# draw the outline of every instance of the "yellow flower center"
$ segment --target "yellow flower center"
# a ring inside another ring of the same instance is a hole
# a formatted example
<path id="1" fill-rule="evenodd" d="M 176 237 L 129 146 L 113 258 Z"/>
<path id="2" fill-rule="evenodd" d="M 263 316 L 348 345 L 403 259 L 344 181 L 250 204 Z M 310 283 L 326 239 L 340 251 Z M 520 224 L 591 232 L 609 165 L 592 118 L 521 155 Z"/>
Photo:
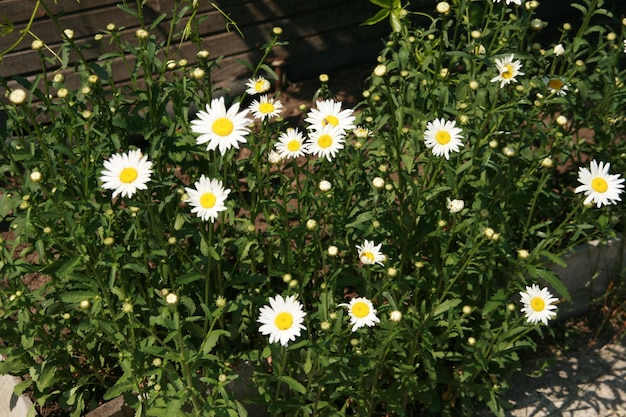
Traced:
<path id="1" fill-rule="evenodd" d="M 322 121 L 322 125 L 324 126 L 329 124 L 335 127 L 338 126 L 339 122 L 338 118 L 332 115 L 327 115 Z"/>
<path id="2" fill-rule="evenodd" d="M 606 192 L 608 188 L 608 184 L 606 180 L 605 179 L 600 177 L 597 177 L 592 179 L 591 184 L 591 188 L 595 191 L 601 193 L 602 193 Z"/>
<path id="3" fill-rule="evenodd" d="M 212 125 L 212 129 L 214 133 L 220 136 L 228 136 L 234 130 L 234 126 L 231 120 L 225 117 L 222 117 L 215 120 Z"/>
<path id="4" fill-rule="evenodd" d="M 127 183 L 125 184 L 131 183 L 136 180 L 138 176 L 138 172 L 135 168 L 131 167 L 127 167 L 122 170 L 119 175 L 119 178 L 122 183 Z"/>
<path id="5" fill-rule="evenodd" d="M 536 312 L 540 312 L 544 310 L 545 308 L 545 303 L 542 297 L 535 297 L 530 300 L 530 305 L 532 309 Z"/>
<path id="6" fill-rule="evenodd" d="M 333 140 L 331 136 L 327 134 L 322 134 L 318 139 L 318 145 L 322 148 L 327 148 L 331 146 L 333 142 Z"/>
<path id="7" fill-rule="evenodd" d="M 260 103 L 259 107 L 259 111 L 264 114 L 269 114 L 273 112 L 274 112 L 275 108 L 273 104 L 268 102 L 263 102 L 265 103 Z"/>
<path id="8" fill-rule="evenodd" d="M 505 79 L 509 79 L 513 77 L 514 75 L 514 69 L 512 65 L 510 64 L 506 64 L 501 72 L 501 77 Z"/>
<path id="9" fill-rule="evenodd" d="M 287 145 L 288 150 L 292 152 L 296 152 L 301 149 L 301 145 L 299 141 L 294 139 L 294 140 L 289 141 Z"/>
<path id="10" fill-rule="evenodd" d="M 445 145 L 449 143 L 451 139 L 451 138 L 450 134 L 446 131 L 442 130 L 436 133 L 435 138 L 437 142 L 441 145 Z"/>
<path id="11" fill-rule="evenodd" d="M 373 253 L 368 251 L 369 252 L 363 252 L 361 256 L 361 258 L 365 258 L 371 263 L 373 263 L 375 258 Z"/>
<path id="12" fill-rule="evenodd" d="M 212 208 L 216 203 L 216 197 L 213 193 L 209 192 L 205 192 L 200 198 L 200 203 L 203 208 L 208 209 Z"/>
<path id="13" fill-rule="evenodd" d="M 549 88 L 556 90 L 561 90 L 561 89 L 563 86 L 564 85 L 562 81 L 558 79 L 550 79 L 547 85 L 548 85 Z"/>
<path id="14" fill-rule="evenodd" d="M 286 330 L 292 327 L 293 323 L 293 317 L 291 313 L 287 312 L 280 312 L 275 318 L 275 323 L 276 327 L 280 330 Z"/>
<path id="15" fill-rule="evenodd" d="M 369 307 L 365 302 L 361 301 L 359 301 L 354 304 L 351 309 L 352 314 L 356 317 L 361 319 L 366 317 L 368 316 L 370 311 Z"/>
<path id="16" fill-rule="evenodd" d="M 256 91 L 260 93 L 265 91 L 266 89 L 266 85 L 265 80 L 259 80 L 255 83 L 254 87 Z"/>

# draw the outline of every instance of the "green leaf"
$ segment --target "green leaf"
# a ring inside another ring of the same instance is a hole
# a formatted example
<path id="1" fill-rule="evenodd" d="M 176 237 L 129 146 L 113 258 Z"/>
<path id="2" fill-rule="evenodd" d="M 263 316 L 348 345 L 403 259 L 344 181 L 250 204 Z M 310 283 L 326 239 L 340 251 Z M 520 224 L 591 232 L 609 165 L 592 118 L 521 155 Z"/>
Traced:
<path id="1" fill-rule="evenodd" d="M 213 330 L 208 333 L 205 338 L 202 344 L 201 349 L 202 353 L 205 355 L 209 354 L 216 345 L 219 340 L 220 336 L 230 336 L 230 332 L 223 330 Z"/>
<path id="2" fill-rule="evenodd" d="M 106 391 L 103 397 L 106 400 L 110 400 L 119 396 L 126 392 L 130 392 L 134 389 L 134 385 L 131 378 L 125 375 L 123 375 L 115 384 Z"/>
<path id="3" fill-rule="evenodd" d="M 391 10 L 387 9 L 383 9 L 378 12 L 372 17 L 366 20 L 360 24 L 361 26 L 368 25 L 373 25 L 380 22 L 389 16 Z"/>
<path id="4" fill-rule="evenodd" d="M 306 393 L 306 388 L 300 383 L 293 378 L 289 376 L 284 375 L 279 378 L 279 380 L 285 383 L 293 390 L 299 393 L 304 394 Z"/>
<path id="5" fill-rule="evenodd" d="M 534 270 L 538 276 L 542 279 L 558 293 L 566 300 L 570 300 L 571 298 L 569 292 L 563 282 L 555 272 L 548 269 L 538 268 Z"/>
<path id="6" fill-rule="evenodd" d="M 433 311 L 432 316 L 433 318 L 438 316 L 444 313 L 450 309 L 455 307 L 459 305 L 461 303 L 461 299 L 455 298 L 457 299 L 450 299 L 443 302 Z"/>

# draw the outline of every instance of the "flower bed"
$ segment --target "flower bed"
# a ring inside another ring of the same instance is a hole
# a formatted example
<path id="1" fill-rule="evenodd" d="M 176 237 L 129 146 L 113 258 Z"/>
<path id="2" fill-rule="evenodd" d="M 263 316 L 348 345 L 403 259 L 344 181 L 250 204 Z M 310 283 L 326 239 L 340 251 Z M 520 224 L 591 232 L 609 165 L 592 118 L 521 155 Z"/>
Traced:
<path id="1" fill-rule="evenodd" d="M 412 13 L 395 1 L 380 1 L 381 11 L 368 24 L 389 18 L 393 29 L 358 105 L 351 109 L 334 97 L 323 74 L 311 108 L 303 108 L 301 118 L 282 119 L 281 94 L 270 92 L 273 70 L 265 64 L 251 65 L 247 91 L 235 97 L 215 89 L 209 74 L 220 63 L 198 45 L 199 63 L 193 69 L 170 59 L 167 48 L 150 34 L 150 26 L 137 31 L 135 43 L 121 42 L 112 24 L 101 35 L 137 61 L 128 71 L 135 80 L 128 86 L 115 85 L 109 72 L 116 55 L 106 54 L 96 63 L 81 62 L 75 69 L 84 83 L 79 91 L 69 91 L 62 78 L 47 73 L 9 93 L 7 134 L 0 163 L 7 185 L 0 199 L 0 213 L 14 234 L 2 246 L 0 309 L 3 318 L 0 372 L 30 376 L 20 389 L 31 389 L 38 404 L 55 401 L 75 417 L 120 394 L 139 415 L 246 415 L 246 401 L 265 407 L 271 415 L 470 415 L 477 401 L 485 404 L 497 415 L 504 414 L 498 398 L 519 361 L 518 352 L 533 349 L 542 327 L 558 314 L 558 302 L 570 298 L 566 287 L 549 267 L 580 242 L 613 236 L 622 223 L 619 205 L 623 181 L 622 145 L 624 97 L 621 35 L 594 23 L 594 16 L 612 17 L 596 0 L 577 6 L 584 16 L 579 27 L 564 26 L 557 44 L 542 45 L 533 39 L 542 24 L 533 17 L 537 2 L 440 2 L 432 13 Z M 242 364 L 253 367 L 253 388 L 244 397 L 229 389 L 241 376 Z M 28 287 L 23 279 L 34 272 L 50 278 L 42 287 Z M 262 48 L 266 57 L 280 41 L 281 28 L 274 28 L 272 41 Z M 78 52 L 68 34 L 59 55 Z M 179 20 L 197 18 L 192 1 Z M 579 130 L 591 127 L 594 140 L 579 140 Z"/>

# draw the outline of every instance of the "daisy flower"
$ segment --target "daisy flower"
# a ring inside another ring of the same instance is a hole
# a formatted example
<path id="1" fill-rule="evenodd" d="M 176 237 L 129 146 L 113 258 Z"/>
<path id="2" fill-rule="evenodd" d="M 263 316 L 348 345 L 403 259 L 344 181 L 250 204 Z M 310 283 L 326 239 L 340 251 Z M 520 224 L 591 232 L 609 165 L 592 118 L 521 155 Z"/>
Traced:
<path id="1" fill-rule="evenodd" d="M 329 124 L 327 124 L 322 127 L 309 133 L 309 139 L 307 143 L 307 146 L 309 153 L 322 157 L 326 157 L 328 161 L 335 157 L 336 153 L 340 150 L 344 148 L 345 137 L 343 132 L 340 128 Z"/>
<path id="2" fill-rule="evenodd" d="M 265 93 L 270 89 L 271 85 L 269 81 L 265 78 L 261 76 L 249 79 L 245 86 L 249 88 L 247 88 L 246 93 L 252 95 Z"/>
<path id="3" fill-rule="evenodd" d="M 556 77 L 550 78 L 552 77 L 544 77 L 543 81 L 546 85 L 550 93 L 553 93 L 559 96 L 564 96 L 567 94 L 568 86 L 561 78 Z"/>
<path id="4" fill-rule="evenodd" d="M 284 299 L 280 294 L 273 298 L 269 298 L 270 305 L 261 306 L 259 317 L 257 321 L 262 324 L 259 329 L 262 334 L 270 336 L 269 343 L 279 342 L 286 347 L 289 341 L 294 341 L 296 337 L 300 336 L 301 330 L 305 329 L 303 322 L 306 314 L 303 310 L 301 303 L 295 299 L 295 294 Z"/>
<path id="5" fill-rule="evenodd" d="M 340 129 L 341 133 L 344 134 L 348 131 L 356 128 L 353 121 L 357 118 L 351 114 L 354 114 L 352 109 L 341 110 L 342 102 L 336 102 L 333 100 L 329 99 L 322 101 L 317 101 L 317 108 L 309 111 L 305 120 L 310 124 L 309 129 L 312 130 L 320 130 L 328 125 Z"/>
<path id="6" fill-rule="evenodd" d="M 130 198 L 135 194 L 137 190 L 142 190 L 147 188 L 146 183 L 150 181 L 152 170 L 152 162 L 147 160 L 147 156 L 143 155 L 140 150 L 131 150 L 126 153 L 112 155 L 109 160 L 104 161 L 104 170 L 101 174 L 100 178 L 103 183 L 103 188 L 114 190 L 112 197 L 115 197 L 120 194 L 124 197 Z"/>
<path id="7" fill-rule="evenodd" d="M 366 239 L 363 243 L 363 245 L 356 245 L 358 252 L 359 258 L 364 265 L 371 265 L 377 263 L 382 266 L 385 259 L 385 255 L 380 251 L 382 244 L 375 245 L 375 243 Z"/>
<path id="8" fill-rule="evenodd" d="M 276 143 L 275 148 L 281 158 L 295 158 L 303 156 L 308 153 L 308 144 L 304 143 L 305 139 L 300 131 L 296 128 L 288 128 L 286 132 L 281 133 L 278 138 L 278 142 Z"/>
<path id="9" fill-rule="evenodd" d="M 522 3 L 522 0 L 505 0 L 507 5 L 510 5 L 512 3 L 519 5 L 523 4 Z M 494 3 L 498 3 L 502 0 L 493 0 Z"/>
<path id="10" fill-rule="evenodd" d="M 427 147 L 432 149 L 433 154 L 437 156 L 444 156 L 448 160 L 450 152 L 458 152 L 459 148 L 464 144 L 461 142 L 462 137 L 460 134 L 463 130 L 455 127 L 456 125 L 455 121 L 447 121 L 443 118 L 428 122 L 424 136 L 425 143 Z"/>
<path id="11" fill-rule="evenodd" d="M 583 184 L 574 189 L 576 193 L 583 192 L 587 196 L 583 204 L 596 203 L 598 208 L 604 205 L 615 204 L 621 200 L 620 195 L 623 191 L 624 185 L 624 179 L 618 174 L 609 174 L 610 163 L 597 162 L 592 160 L 589 169 L 582 167 L 579 168 L 579 172 L 578 181 Z"/>
<path id="12" fill-rule="evenodd" d="M 239 148 L 239 142 L 246 143 L 245 137 L 249 132 L 247 125 L 253 121 L 246 117 L 248 113 L 248 108 L 239 112 L 240 103 L 234 103 L 227 111 L 224 101 L 224 97 L 212 100 L 210 105 L 206 104 L 206 111 L 198 111 L 198 119 L 191 121 L 191 129 L 194 133 L 198 133 L 201 135 L 195 139 L 198 144 L 208 143 L 207 150 L 212 150 L 218 147 L 223 156 L 231 147 Z"/>
<path id="13" fill-rule="evenodd" d="M 520 75 L 524 75 L 524 73 L 520 71 L 521 67 L 521 64 L 519 60 L 514 60 L 514 55 L 512 54 L 501 59 L 496 58 L 495 61 L 497 69 L 498 69 L 499 75 L 495 77 L 490 80 L 492 82 L 500 82 L 500 87 L 503 88 L 507 84 L 512 82 L 516 82 L 516 76 Z"/>
<path id="14" fill-rule="evenodd" d="M 190 203 L 192 207 L 191 212 L 196 214 L 205 221 L 209 220 L 214 222 L 219 212 L 226 210 L 224 203 L 231 189 L 224 189 L 221 181 L 216 179 L 211 179 L 201 175 L 200 179 L 194 184 L 195 188 L 184 187 L 188 197 L 184 201 Z"/>
<path id="15" fill-rule="evenodd" d="M 547 325 L 549 320 L 556 316 L 555 308 L 557 307 L 553 304 L 559 299 L 553 297 L 547 288 L 540 289 L 538 285 L 534 284 L 531 287 L 527 286 L 525 291 L 520 291 L 521 301 L 524 306 L 521 310 L 525 315 L 528 322 L 535 324 L 540 321 Z"/>
<path id="16" fill-rule="evenodd" d="M 262 120 L 271 118 L 279 116 L 282 110 L 283 105 L 279 100 L 275 100 L 267 95 L 262 95 L 259 100 L 254 100 L 249 107 L 250 110 L 255 118 Z"/>
<path id="17" fill-rule="evenodd" d="M 344 306 L 348 308 L 348 313 L 350 317 L 350 324 L 353 324 L 352 332 L 356 331 L 358 328 L 366 326 L 371 327 L 380 322 L 380 321 L 376 315 L 377 311 L 374 308 L 370 300 L 364 297 L 358 297 L 351 300 L 349 304 L 343 303 L 338 305 L 343 307 Z"/>

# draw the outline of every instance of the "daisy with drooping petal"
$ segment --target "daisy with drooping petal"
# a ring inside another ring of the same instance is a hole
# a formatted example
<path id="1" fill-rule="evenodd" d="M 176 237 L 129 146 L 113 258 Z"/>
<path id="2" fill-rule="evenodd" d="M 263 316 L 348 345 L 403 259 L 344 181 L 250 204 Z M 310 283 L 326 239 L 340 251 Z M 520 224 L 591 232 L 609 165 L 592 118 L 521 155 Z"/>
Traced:
<path id="1" fill-rule="evenodd" d="M 553 93 L 559 96 L 564 96 L 567 94 L 568 86 L 561 78 L 557 77 L 544 77 L 543 81 L 546 85 L 550 93 Z"/>
<path id="2" fill-rule="evenodd" d="M 556 315 L 555 309 L 558 308 L 553 304 L 558 301 L 558 298 L 554 298 L 547 288 L 540 289 L 538 285 L 534 284 L 531 287 L 527 286 L 525 291 L 520 292 L 523 307 L 521 310 L 525 315 L 528 322 L 535 324 L 541 321 L 546 325 L 548 324 L 548 320 L 554 318 Z"/>
<path id="3" fill-rule="evenodd" d="M 126 153 L 112 155 L 109 160 L 104 161 L 105 170 L 101 174 L 100 178 L 103 183 L 103 188 L 114 190 L 112 197 L 115 197 L 120 194 L 124 197 L 130 198 L 135 194 L 137 190 L 142 190 L 147 188 L 146 183 L 151 180 L 152 166 L 152 162 L 147 160 L 147 156 L 143 155 L 140 150 L 131 150 Z"/>
<path id="4" fill-rule="evenodd" d="M 377 312 L 370 300 L 364 297 L 360 297 L 351 299 L 350 303 L 343 303 L 338 305 L 348 307 L 348 313 L 350 317 L 350 324 L 353 324 L 352 332 L 356 331 L 358 328 L 366 326 L 371 327 L 380 322 L 379 318 L 376 315 Z"/>
<path id="5" fill-rule="evenodd" d="M 252 95 L 261 94 L 266 92 L 270 90 L 271 85 L 269 81 L 265 78 L 261 76 L 258 77 L 249 79 L 245 86 L 249 88 L 247 88 L 246 93 Z"/>
<path id="6" fill-rule="evenodd" d="M 424 136 L 425 143 L 428 148 L 432 149 L 433 154 L 437 156 L 443 156 L 448 160 L 451 152 L 458 152 L 459 148 L 464 144 L 461 142 L 462 137 L 460 134 L 462 130 L 456 127 L 455 121 L 447 121 L 442 118 L 427 123 L 426 130 Z"/>
<path id="7" fill-rule="evenodd" d="M 512 82 L 517 82 L 516 76 L 520 75 L 524 75 L 524 73 L 520 71 L 522 65 L 519 60 L 514 60 L 514 55 L 512 54 L 500 59 L 496 58 L 495 63 L 499 74 L 495 77 L 490 80 L 492 82 L 500 82 L 500 87 L 502 88 L 506 85 Z"/>
<path id="8" fill-rule="evenodd" d="M 211 179 L 201 175 L 200 179 L 194 184 L 195 188 L 184 187 L 188 197 L 184 201 L 190 203 L 192 207 L 191 212 L 196 214 L 205 221 L 209 220 L 213 223 L 220 212 L 226 210 L 225 201 L 231 189 L 224 189 L 221 181 L 216 179 Z"/>
<path id="9" fill-rule="evenodd" d="M 597 162 L 592 160 L 589 169 L 582 167 L 579 168 L 579 172 L 578 181 L 583 184 L 574 189 L 576 193 L 583 192 L 587 196 L 583 203 L 586 205 L 595 202 L 598 208 L 603 205 L 616 204 L 621 200 L 620 195 L 623 191 L 624 185 L 624 179 L 618 174 L 609 174 L 610 163 Z"/>
<path id="10" fill-rule="evenodd" d="M 224 97 L 212 100 L 210 105 L 206 104 L 206 111 L 198 111 L 198 119 L 191 121 L 191 129 L 194 133 L 198 133 L 201 135 L 195 139 L 198 144 L 208 143 L 207 150 L 212 150 L 218 148 L 223 156 L 231 147 L 238 149 L 240 142 L 243 143 L 247 142 L 245 137 L 250 131 L 247 125 L 253 121 L 246 117 L 248 114 L 248 109 L 239 111 L 240 103 L 234 103 L 227 111 L 224 101 Z"/>
<path id="11" fill-rule="evenodd" d="M 271 118 L 279 116 L 282 110 L 282 104 L 279 100 L 275 100 L 267 95 L 262 95 L 259 100 L 254 100 L 249 107 L 250 110 L 255 118 L 262 120 Z"/>
<path id="12" fill-rule="evenodd" d="M 345 137 L 341 129 L 330 124 L 326 124 L 326 125 L 309 133 L 309 138 L 307 145 L 309 153 L 322 157 L 326 157 L 328 161 L 331 161 L 335 156 L 338 151 L 344 148 Z"/>
<path id="13" fill-rule="evenodd" d="M 329 100 L 317 101 L 317 108 L 309 111 L 305 120 L 306 122 L 310 124 L 308 128 L 311 130 L 319 130 L 329 125 L 340 129 L 341 133 L 344 134 L 349 131 L 356 128 L 353 121 L 357 118 L 351 114 L 353 114 L 353 109 L 348 109 L 342 110 L 342 102 L 335 102 L 334 100 L 328 99 Z"/>
<path id="14" fill-rule="evenodd" d="M 383 262 L 385 259 L 385 255 L 381 251 L 382 244 L 377 245 L 372 241 L 365 239 L 362 245 L 356 245 L 358 252 L 359 258 L 364 265 L 371 265 L 377 263 L 383 266 Z"/>
<path id="15" fill-rule="evenodd" d="M 303 323 L 306 314 L 301 303 L 295 299 L 295 294 L 284 299 L 280 294 L 273 298 L 269 298 L 270 305 L 261 307 L 259 317 L 257 321 L 262 324 L 259 329 L 262 334 L 270 336 L 269 343 L 279 342 L 286 347 L 289 341 L 294 341 L 296 337 L 300 336 L 301 330 L 306 329 Z"/>
<path id="16" fill-rule="evenodd" d="M 304 143 L 305 138 L 297 128 L 288 128 L 287 130 L 279 135 L 275 148 L 281 158 L 295 158 L 303 156 L 308 153 L 308 144 Z"/>

